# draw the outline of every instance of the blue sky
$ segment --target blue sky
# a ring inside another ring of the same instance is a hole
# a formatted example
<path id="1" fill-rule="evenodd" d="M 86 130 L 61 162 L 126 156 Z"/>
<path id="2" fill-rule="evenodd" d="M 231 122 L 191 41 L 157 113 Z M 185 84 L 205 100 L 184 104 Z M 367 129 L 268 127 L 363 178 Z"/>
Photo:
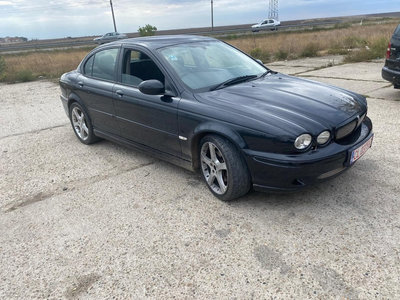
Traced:
<path id="1" fill-rule="evenodd" d="M 71 37 L 94 35 L 99 35 L 113 30 L 113 24 L 108 0 L 0 0 L 0 37 L 9 36 L 22 36 L 41 39 L 73 36 Z M 156 0 L 148 1 L 126 0 L 113 0 L 118 32 L 136 32 L 139 26 L 150 24 L 155 26 L 159 29 L 202 27 L 210 26 L 210 0 Z M 400 0 L 280 0 L 279 7 L 280 20 L 290 20 L 323 17 L 341 16 L 400 11 Z M 224 25 L 256 23 L 268 15 L 268 0 L 254 0 L 250 1 L 238 0 L 214 0 L 214 26 Z"/>

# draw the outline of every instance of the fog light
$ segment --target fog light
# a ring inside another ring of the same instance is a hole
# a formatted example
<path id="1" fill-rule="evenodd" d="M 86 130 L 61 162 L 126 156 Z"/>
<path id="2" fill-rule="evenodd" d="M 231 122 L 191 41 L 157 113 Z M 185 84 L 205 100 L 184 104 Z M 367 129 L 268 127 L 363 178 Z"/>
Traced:
<path id="1" fill-rule="evenodd" d="M 310 134 L 303 134 L 296 138 L 296 139 L 294 143 L 295 148 L 300 149 L 298 150 L 303 150 L 305 149 L 311 144 L 312 138 Z"/>
<path id="2" fill-rule="evenodd" d="M 319 145 L 323 145 L 327 143 L 329 141 L 330 137 L 330 132 L 328 131 L 324 131 L 320 133 L 317 138 L 317 142 Z"/>

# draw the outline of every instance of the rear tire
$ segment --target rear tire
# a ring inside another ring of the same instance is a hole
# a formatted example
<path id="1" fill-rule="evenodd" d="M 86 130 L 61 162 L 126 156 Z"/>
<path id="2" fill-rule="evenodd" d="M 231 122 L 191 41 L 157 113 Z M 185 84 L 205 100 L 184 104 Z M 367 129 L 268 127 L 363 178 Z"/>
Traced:
<path id="1" fill-rule="evenodd" d="M 70 104 L 69 113 L 71 124 L 75 134 L 82 143 L 88 145 L 99 141 L 99 138 L 95 136 L 93 132 L 93 128 L 89 117 L 85 109 L 77 102 Z"/>
<path id="2" fill-rule="evenodd" d="M 201 140 L 199 152 L 200 166 L 203 178 L 211 192 L 218 198 L 223 201 L 230 201 L 247 194 L 250 189 L 251 183 L 250 175 L 248 171 L 246 163 L 235 146 L 231 142 L 226 139 L 216 135 L 207 135 Z"/>

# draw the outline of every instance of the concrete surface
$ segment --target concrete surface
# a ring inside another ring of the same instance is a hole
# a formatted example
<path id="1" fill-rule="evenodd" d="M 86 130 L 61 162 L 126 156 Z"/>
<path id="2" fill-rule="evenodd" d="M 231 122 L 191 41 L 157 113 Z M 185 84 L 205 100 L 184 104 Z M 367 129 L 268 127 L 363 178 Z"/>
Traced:
<path id="1" fill-rule="evenodd" d="M 312 71 L 316 69 L 325 68 L 329 66 L 334 66 L 342 63 L 344 59 L 344 56 L 336 55 L 320 57 L 297 59 L 299 60 L 281 61 L 273 62 L 266 65 L 274 71 L 280 72 L 285 74 L 294 75 L 303 73 L 308 71 Z"/>
<path id="2" fill-rule="evenodd" d="M 306 71 L 297 75 L 306 79 L 325 83 L 336 86 L 356 92 L 361 94 L 367 96 L 375 95 L 375 92 L 379 94 L 387 88 L 391 93 L 396 92 L 390 82 L 386 82 L 364 81 L 348 79 L 340 79 L 325 77 L 314 77 L 304 76 L 308 74 Z M 379 96 L 374 98 L 380 98 Z"/>
<path id="3" fill-rule="evenodd" d="M 381 76 L 381 72 L 383 64 L 384 64 L 383 60 L 376 60 L 373 62 L 366 62 L 354 63 L 336 66 L 325 68 L 318 70 L 307 72 L 307 74 L 303 73 L 304 76 L 329 78 L 344 79 L 357 80 L 364 81 L 383 82 L 388 83 Z"/>
<path id="4" fill-rule="evenodd" d="M 60 112 L 60 108 L 53 104 L 55 100 L 59 99 L 59 87 L 53 83 L 45 81 L 23 84 L 23 88 L 14 88 L 22 85 L 10 85 L 0 84 L 0 103 L 2 107 L 2 113 L 6 112 L 10 116 L 2 116 L 0 119 L 0 138 L 9 135 L 25 133 L 28 131 L 40 130 L 45 128 L 68 124 L 68 120 Z M 54 101 L 49 101 L 50 98 Z"/>
<path id="5" fill-rule="evenodd" d="M 392 85 L 389 86 L 389 87 L 378 89 L 368 93 L 369 96 L 375 98 L 385 100 L 400 101 L 400 89 L 394 89 Z"/>
<path id="6" fill-rule="evenodd" d="M 375 138 L 372 148 L 347 172 L 337 178 L 303 191 L 290 194 L 274 194 L 252 193 L 233 203 L 223 203 L 212 196 L 199 176 L 141 153 L 104 141 L 91 146 L 82 145 L 74 135 L 62 108 L 57 85 L 48 82 L 37 82 L 0 86 L 0 299 L 144 299 L 195 298 L 204 299 L 399 299 L 400 295 L 400 143 L 400 102 L 387 99 L 369 98 L 369 115 L 374 123 Z M 349 84 L 362 92 L 362 86 L 352 79 L 363 79 L 368 89 L 386 97 L 386 90 L 377 76 L 364 73 L 370 64 L 364 62 L 361 69 L 346 65 L 328 68 L 316 78 L 331 83 Z M 337 75 L 350 80 L 330 79 L 330 69 Z M 370 72 L 377 72 L 378 66 L 371 65 Z"/>

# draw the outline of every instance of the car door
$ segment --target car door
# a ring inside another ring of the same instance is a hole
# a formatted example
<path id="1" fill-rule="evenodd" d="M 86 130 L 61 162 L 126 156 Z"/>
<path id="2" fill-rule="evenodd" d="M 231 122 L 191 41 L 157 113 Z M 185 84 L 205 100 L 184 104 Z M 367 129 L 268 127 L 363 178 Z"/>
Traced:
<path id="1" fill-rule="evenodd" d="M 116 112 L 116 116 L 120 126 L 121 136 L 129 140 L 158 150 L 179 157 L 181 156 L 181 151 L 178 132 L 177 108 L 180 98 L 160 95 L 145 95 L 139 91 L 138 86 L 142 81 L 153 79 L 158 80 L 165 84 L 167 89 L 173 89 L 169 79 L 151 57 L 149 53 L 133 48 L 121 49 L 119 80 L 114 87 L 114 95 Z"/>
<path id="2" fill-rule="evenodd" d="M 105 40 L 108 41 L 112 40 L 113 34 L 114 33 L 107 33 L 105 37 Z"/>
<path id="3" fill-rule="evenodd" d="M 78 94 L 88 112 L 95 129 L 114 134 L 119 134 L 119 125 L 115 118 L 115 111 L 113 101 L 113 89 L 115 82 L 117 60 L 119 52 L 119 48 L 113 47 L 96 52 L 85 61 L 83 65 L 82 73 L 78 78 Z"/>
<path id="4" fill-rule="evenodd" d="M 261 26 L 259 27 L 264 28 L 268 27 L 268 20 L 264 20 L 261 25 Z"/>

